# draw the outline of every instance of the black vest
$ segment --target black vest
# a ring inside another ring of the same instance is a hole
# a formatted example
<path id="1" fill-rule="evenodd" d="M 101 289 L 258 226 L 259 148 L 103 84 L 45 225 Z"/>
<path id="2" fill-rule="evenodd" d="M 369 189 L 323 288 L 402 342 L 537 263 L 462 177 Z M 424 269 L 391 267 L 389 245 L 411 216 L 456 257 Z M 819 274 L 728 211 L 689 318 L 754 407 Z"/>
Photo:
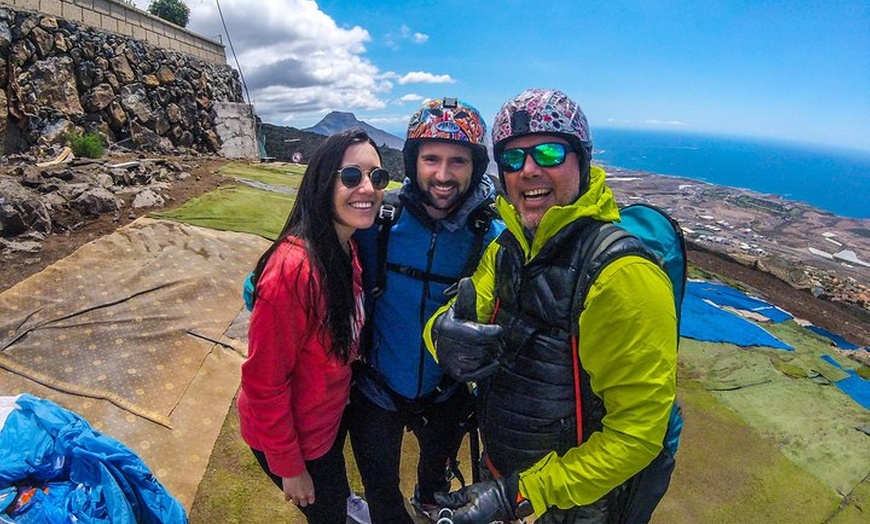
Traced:
<path id="1" fill-rule="evenodd" d="M 630 236 L 616 241 L 600 258 L 593 257 L 597 242 L 593 241 L 599 223 L 588 218 L 568 225 L 549 240 L 532 262 L 526 265 L 522 248 L 507 229 L 496 239 L 500 246 L 495 269 L 498 304 L 495 322 L 505 328 L 509 355 L 498 370 L 479 384 L 478 416 L 482 438 L 490 465 L 501 475 L 525 470 L 553 450 L 562 455 L 601 429 L 605 410 L 603 401 L 592 392 L 588 375 L 579 364 L 579 355 L 571 343 L 582 304 L 577 295 L 585 296 L 586 286 L 609 262 L 630 253 L 656 261 L 639 239 Z M 594 503 L 565 510 L 549 508 L 554 522 L 593 524 L 634 524 L 647 522 L 667 488 L 675 460 L 666 446 L 647 467 Z M 582 439 L 578 435 L 577 414 L 581 416 Z M 592 257 L 586 268 L 582 269 L 584 257 Z M 579 373 L 579 387 L 574 381 Z"/>
<path id="2" fill-rule="evenodd" d="M 499 302 L 495 322 L 504 327 L 510 354 L 496 373 L 479 384 L 479 416 L 483 441 L 490 462 L 501 475 L 524 470 L 552 450 L 562 454 L 578 444 L 577 423 L 578 400 L 575 396 L 575 353 L 571 347 L 572 323 L 578 320 L 572 313 L 572 304 L 580 270 L 580 246 L 594 228 L 588 227 L 592 220 L 580 220 L 569 225 L 551 238 L 531 263 L 525 265 L 523 251 L 512 234 L 505 230 L 497 240 L 501 246 L 496 261 L 496 291 Z M 595 431 L 600 431 L 604 413 L 603 402 L 590 391 L 588 377 L 579 367 L 581 388 L 583 440 Z"/>

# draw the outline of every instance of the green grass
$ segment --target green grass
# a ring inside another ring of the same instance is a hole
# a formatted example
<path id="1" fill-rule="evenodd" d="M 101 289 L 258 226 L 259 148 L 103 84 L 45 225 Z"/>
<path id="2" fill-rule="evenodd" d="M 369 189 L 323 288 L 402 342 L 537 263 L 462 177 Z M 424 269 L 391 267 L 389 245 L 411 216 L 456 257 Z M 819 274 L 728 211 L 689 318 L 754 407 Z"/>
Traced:
<path id="1" fill-rule="evenodd" d="M 89 158 L 100 158 L 103 154 L 103 139 L 96 133 L 86 133 L 82 135 L 68 134 L 67 139 L 75 156 Z"/>
<path id="2" fill-rule="evenodd" d="M 261 469 L 250 449 L 239 436 L 239 418 L 234 400 L 215 445 L 205 475 L 201 482 L 189 515 L 189 522 L 193 524 L 200 523 L 244 524 L 305 523 L 304 516 L 292 504 L 284 501 L 282 493 Z M 345 453 L 349 468 L 349 481 L 352 489 L 362 494 L 362 485 L 355 467 L 350 449 L 347 444 Z"/>

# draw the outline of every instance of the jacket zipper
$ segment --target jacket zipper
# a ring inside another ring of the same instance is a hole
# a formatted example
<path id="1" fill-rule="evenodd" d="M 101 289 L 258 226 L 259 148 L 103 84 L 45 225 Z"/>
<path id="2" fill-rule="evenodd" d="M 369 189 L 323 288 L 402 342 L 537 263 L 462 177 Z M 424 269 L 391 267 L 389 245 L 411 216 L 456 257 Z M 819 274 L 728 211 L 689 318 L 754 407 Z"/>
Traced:
<path id="1" fill-rule="evenodd" d="M 419 398 L 422 392 L 422 388 L 425 360 L 425 352 L 427 351 L 421 336 L 420 343 L 420 348 L 418 366 L 418 379 L 417 392 L 414 398 Z M 426 298 L 429 293 L 429 281 L 425 278 L 423 282 L 421 299 L 419 313 L 420 311 L 420 333 L 422 333 L 425 323 L 428 319 L 426 315 Z M 427 252 L 427 259 L 426 274 L 431 274 L 435 250 L 438 234 L 438 226 L 436 225 L 430 236 L 430 241 Z"/>

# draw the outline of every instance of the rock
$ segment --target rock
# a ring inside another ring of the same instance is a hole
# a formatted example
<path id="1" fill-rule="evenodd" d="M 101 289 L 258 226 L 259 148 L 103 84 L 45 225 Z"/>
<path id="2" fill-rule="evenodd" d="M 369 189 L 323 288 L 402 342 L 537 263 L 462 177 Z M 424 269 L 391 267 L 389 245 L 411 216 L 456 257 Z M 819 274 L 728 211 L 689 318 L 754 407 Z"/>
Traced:
<path id="1" fill-rule="evenodd" d="M 6 250 L 13 252 L 17 252 L 34 253 L 39 252 L 42 248 L 42 243 L 38 241 L 28 240 L 7 240 L 3 238 L 0 238 L 0 245 Z"/>
<path id="2" fill-rule="evenodd" d="M 47 145 L 54 144 L 63 144 L 66 140 L 67 136 L 75 131 L 75 124 L 66 118 L 59 118 L 48 121 L 42 128 L 38 143 Z"/>
<path id="3" fill-rule="evenodd" d="M 175 79 L 175 75 L 169 67 L 163 65 L 157 70 L 156 75 L 158 79 L 161 84 L 167 84 L 173 82 Z"/>
<path id="4" fill-rule="evenodd" d="M 88 189 L 71 201 L 71 205 L 78 211 L 85 215 L 98 215 L 104 213 L 118 211 L 119 207 L 114 195 L 109 191 L 104 188 L 99 187 Z"/>
<path id="5" fill-rule="evenodd" d="M 78 94 L 73 59 L 65 57 L 51 57 L 37 62 L 25 72 L 20 75 L 17 81 L 22 90 L 24 98 L 33 97 L 33 103 L 38 107 L 46 107 L 67 116 L 78 116 L 84 113 Z"/>
<path id="6" fill-rule="evenodd" d="M 36 166 L 22 166 L 16 169 L 16 174 L 21 177 L 21 184 L 26 187 L 37 188 L 42 182 L 41 172 Z"/>
<path id="7" fill-rule="evenodd" d="M 31 230 L 47 233 L 52 231 L 52 223 L 50 214 L 44 203 L 25 188 L 8 178 L 0 178 L 0 192 L 3 196 L 3 202 L 0 206 L 0 235 L 7 237 L 17 236 Z"/>
<path id="8" fill-rule="evenodd" d="M 48 57 L 54 46 L 54 38 L 52 34 L 40 27 L 36 27 L 30 32 L 30 37 L 35 46 L 37 54 L 41 58 Z"/>
<path id="9" fill-rule="evenodd" d="M 161 196 L 150 189 L 145 189 L 136 195 L 132 203 L 132 207 L 135 209 L 146 207 L 158 207 L 164 205 L 165 201 L 162 196 Z"/>
<path id="10" fill-rule="evenodd" d="M 115 95 L 111 86 L 107 83 L 102 83 L 86 92 L 82 98 L 82 103 L 85 110 L 91 112 L 97 112 L 107 107 L 113 100 Z"/>
<path id="11" fill-rule="evenodd" d="M 155 150 L 160 144 L 161 137 L 156 133 L 145 127 L 136 121 L 131 121 L 129 127 L 132 140 L 136 147 L 142 149 Z"/>
<path id="12" fill-rule="evenodd" d="M 120 55 L 116 55 L 108 60 L 112 70 L 120 82 L 127 84 L 132 83 L 136 81 L 136 76 L 131 67 L 127 57 L 122 54 Z"/>
<path id="13" fill-rule="evenodd" d="M 132 114 L 140 123 L 146 123 L 150 121 L 152 117 L 152 111 L 147 96 L 146 92 L 142 84 L 133 84 L 131 85 L 126 85 L 122 87 L 119 94 L 121 105 L 127 112 Z"/>
<path id="14" fill-rule="evenodd" d="M 149 139 L 144 142 L 158 151 L 169 151 L 176 147 L 192 148 L 197 152 L 214 152 L 215 140 L 206 131 L 214 128 L 216 115 L 209 113 L 216 102 L 242 103 L 242 91 L 238 74 L 228 65 L 203 62 L 192 56 L 159 48 L 127 36 L 101 31 L 74 21 L 4 6 L 0 18 L 0 85 L 8 101 L 0 100 L 0 106 L 7 106 L 11 121 L 16 121 L 15 138 L 6 141 L 6 153 L 16 153 L 57 141 L 58 135 L 42 139 L 43 134 L 57 129 L 45 123 L 68 119 L 76 128 L 103 133 L 105 139 L 125 141 L 130 137 L 129 122 L 135 120 L 157 133 L 160 139 Z"/>
<path id="15" fill-rule="evenodd" d="M 142 82 L 145 86 L 150 87 L 156 87 L 160 85 L 160 81 L 155 75 L 151 74 L 147 74 L 142 76 Z"/>

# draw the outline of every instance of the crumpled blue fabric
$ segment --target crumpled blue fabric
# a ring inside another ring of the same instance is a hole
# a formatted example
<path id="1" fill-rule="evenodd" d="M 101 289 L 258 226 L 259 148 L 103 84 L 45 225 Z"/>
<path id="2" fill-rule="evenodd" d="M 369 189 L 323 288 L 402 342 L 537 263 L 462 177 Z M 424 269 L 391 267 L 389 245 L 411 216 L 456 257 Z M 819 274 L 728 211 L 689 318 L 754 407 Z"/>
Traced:
<path id="1" fill-rule="evenodd" d="M 29 502 L 11 515 L 1 514 L 16 523 L 81 524 L 187 523 L 184 507 L 156 480 L 142 460 L 123 444 L 93 429 L 86 420 L 50 401 L 26 394 L 14 398 L 13 408 L 0 427 L 0 491 L 10 487 L 32 486 L 40 488 Z"/>

